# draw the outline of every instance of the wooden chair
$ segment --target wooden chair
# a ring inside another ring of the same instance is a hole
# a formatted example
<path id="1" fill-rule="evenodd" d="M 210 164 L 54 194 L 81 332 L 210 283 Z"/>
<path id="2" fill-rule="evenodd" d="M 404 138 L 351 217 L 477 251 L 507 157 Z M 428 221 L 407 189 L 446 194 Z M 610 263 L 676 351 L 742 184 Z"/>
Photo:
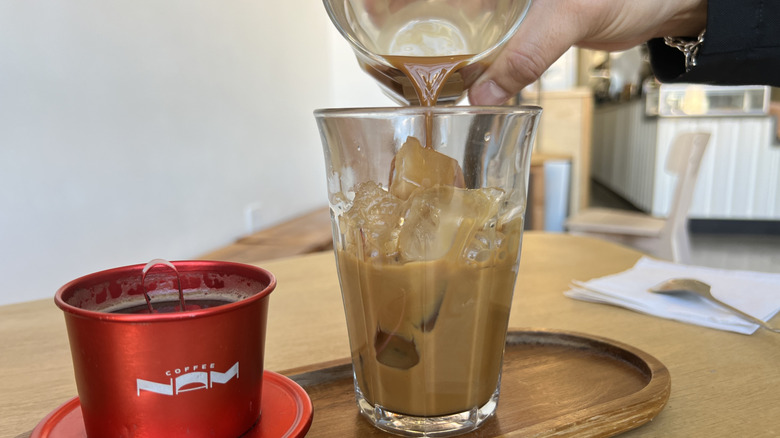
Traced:
<path id="1" fill-rule="evenodd" d="M 591 235 L 625 244 L 646 252 L 657 257 L 680 263 L 690 263 L 690 245 L 687 219 L 702 158 L 710 139 L 710 133 L 701 132 L 679 134 L 675 139 L 669 151 L 665 164 L 666 172 L 677 176 L 676 187 L 668 217 L 664 218 L 655 217 L 639 212 L 605 208 L 587 208 L 569 218 L 566 222 L 566 229 L 573 234 Z"/>

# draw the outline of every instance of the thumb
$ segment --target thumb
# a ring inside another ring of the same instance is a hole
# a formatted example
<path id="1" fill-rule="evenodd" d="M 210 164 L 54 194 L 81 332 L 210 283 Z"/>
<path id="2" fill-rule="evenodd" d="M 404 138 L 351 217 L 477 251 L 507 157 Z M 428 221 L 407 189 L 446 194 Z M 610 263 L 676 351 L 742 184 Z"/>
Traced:
<path id="1" fill-rule="evenodd" d="M 556 1 L 535 1 L 517 32 L 506 44 L 490 66 L 476 80 L 469 90 L 469 102 L 475 105 L 497 105 L 503 103 L 522 89 L 535 81 L 563 54 L 578 40 L 572 30 L 575 26 L 576 20 L 571 13 L 564 10 L 556 10 Z"/>

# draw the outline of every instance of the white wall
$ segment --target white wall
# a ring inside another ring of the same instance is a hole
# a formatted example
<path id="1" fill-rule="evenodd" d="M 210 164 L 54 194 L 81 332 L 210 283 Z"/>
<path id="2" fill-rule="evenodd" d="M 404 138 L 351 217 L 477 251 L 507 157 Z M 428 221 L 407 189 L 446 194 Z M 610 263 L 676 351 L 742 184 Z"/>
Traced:
<path id="1" fill-rule="evenodd" d="M 161 258 L 173 260 L 191 258 L 227 244 L 249 231 L 244 211 L 253 204 L 262 206 L 254 226 L 267 226 L 326 203 L 321 146 L 311 110 L 319 107 L 391 104 L 364 73 L 359 70 L 345 41 L 335 32 L 319 0 L 263 0 L 226 2 L 218 0 L 138 0 L 121 2 L 97 0 L 39 1 L 6 0 L 0 3 L 0 280 L 0 304 L 52 297 L 57 288 L 69 280 L 94 271 Z"/>

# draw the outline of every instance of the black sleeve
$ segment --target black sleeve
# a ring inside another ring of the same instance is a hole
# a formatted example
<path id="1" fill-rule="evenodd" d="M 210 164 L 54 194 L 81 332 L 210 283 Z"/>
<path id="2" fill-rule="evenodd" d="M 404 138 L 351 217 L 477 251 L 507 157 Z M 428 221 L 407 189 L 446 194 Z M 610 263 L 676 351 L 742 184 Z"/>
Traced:
<path id="1" fill-rule="evenodd" d="M 662 82 L 683 82 L 722 85 L 759 85 L 780 86 L 780 0 L 709 0 L 706 33 L 697 57 L 697 65 L 688 72 L 684 72 L 684 56 L 679 50 L 665 45 L 663 39 L 654 39 L 648 42 L 651 64 L 655 76 Z"/>

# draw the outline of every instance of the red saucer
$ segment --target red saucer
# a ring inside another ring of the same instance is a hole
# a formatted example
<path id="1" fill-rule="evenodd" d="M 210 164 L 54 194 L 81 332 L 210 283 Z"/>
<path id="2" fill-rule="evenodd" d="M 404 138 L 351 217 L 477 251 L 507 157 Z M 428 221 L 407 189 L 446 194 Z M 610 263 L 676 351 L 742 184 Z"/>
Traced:
<path id="1" fill-rule="evenodd" d="M 262 416 L 263 420 L 255 427 L 246 433 L 242 438 L 277 438 L 282 437 L 297 438 L 305 436 L 311 424 L 313 413 L 312 403 L 307 393 L 297 383 L 286 377 L 270 371 L 264 371 L 263 391 L 261 402 Z M 30 438 L 86 438 L 81 409 L 78 397 L 74 397 L 46 416 L 33 430 Z"/>

